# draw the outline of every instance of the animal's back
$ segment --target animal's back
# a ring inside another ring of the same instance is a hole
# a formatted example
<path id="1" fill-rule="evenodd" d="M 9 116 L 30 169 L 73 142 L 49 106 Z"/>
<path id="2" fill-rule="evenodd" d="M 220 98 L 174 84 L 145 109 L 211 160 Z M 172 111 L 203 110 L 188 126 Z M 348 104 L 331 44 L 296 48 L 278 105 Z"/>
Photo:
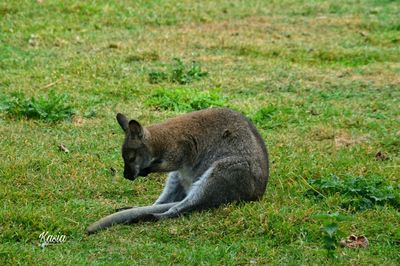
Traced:
<path id="1" fill-rule="evenodd" d="M 255 181 L 259 190 L 257 194 L 263 194 L 268 180 L 269 170 L 268 155 L 266 147 L 261 136 L 251 121 L 241 114 L 232 110 L 225 108 L 211 108 L 190 113 L 170 119 L 162 123 L 150 127 L 150 129 L 157 131 L 164 130 L 174 138 L 180 139 L 183 143 L 189 143 L 190 151 L 188 151 L 191 155 L 195 154 L 191 167 L 198 168 L 192 170 L 199 173 L 203 172 L 211 166 L 215 161 L 229 157 L 240 157 L 249 163 L 254 175 Z"/>

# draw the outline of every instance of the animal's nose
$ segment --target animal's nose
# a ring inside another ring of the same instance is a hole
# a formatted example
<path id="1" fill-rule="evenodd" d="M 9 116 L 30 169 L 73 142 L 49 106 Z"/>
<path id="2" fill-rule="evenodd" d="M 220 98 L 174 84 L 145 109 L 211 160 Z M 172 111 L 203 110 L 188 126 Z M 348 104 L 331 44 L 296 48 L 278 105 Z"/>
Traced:
<path id="1" fill-rule="evenodd" d="M 124 169 L 124 178 L 128 179 L 129 180 L 134 180 L 136 177 L 137 176 L 135 172 L 134 174 L 134 172 L 127 169 Z"/>

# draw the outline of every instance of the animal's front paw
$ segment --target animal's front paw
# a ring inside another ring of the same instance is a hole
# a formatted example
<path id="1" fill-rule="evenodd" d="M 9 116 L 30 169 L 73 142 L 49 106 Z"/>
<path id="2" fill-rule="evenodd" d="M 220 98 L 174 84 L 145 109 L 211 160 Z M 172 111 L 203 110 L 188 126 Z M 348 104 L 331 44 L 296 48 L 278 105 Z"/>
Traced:
<path id="1" fill-rule="evenodd" d="M 159 220 L 170 218 L 172 218 L 178 216 L 179 216 L 179 212 L 174 208 L 172 208 L 167 211 L 163 213 L 157 213 L 153 214 L 156 219 Z"/>

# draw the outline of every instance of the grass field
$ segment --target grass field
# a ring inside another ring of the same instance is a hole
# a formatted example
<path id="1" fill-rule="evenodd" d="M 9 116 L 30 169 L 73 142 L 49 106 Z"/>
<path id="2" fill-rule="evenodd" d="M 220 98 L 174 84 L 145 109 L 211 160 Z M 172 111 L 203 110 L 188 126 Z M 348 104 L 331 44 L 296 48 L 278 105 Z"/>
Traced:
<path id="1" fill-rule="evenodd" d="M 295 265 L 400 265 L 400 2 L 395 0 L 270 1 L 43 1 L 1 1 L 0 6 L 0 249 L 0 265 L 129 265 L 134 264 Z M 269 149 L 271 164 L 270 180 L 263 201 L 227 205 L 214 210 L 191 214 L 177 219 L 115 227 L 90 237 L 83 233 L 89 224 L 123 206 L 151 204 L 161 191 L 166 174 L 154 174 L 131 182 L 122 177 L 122 160 L 119 149 L 124 136 L 115 119 L 115 113 L 121 112 L 146 124 L 156 123 L 185 112 L 217 105 L 230 107 L 243 113 L 256 123 Z M 365 235 L 371 244 L 365 249 L 338 248 L 338 241 L 351 234 Z M 40 248 L 39 237 L 42 232 L 66 236 L 66 242 Z M 335 212 L 349 219 L 336 219 Z M 62 144 L 68 149 L 68 153 L 58 148 Z"/>

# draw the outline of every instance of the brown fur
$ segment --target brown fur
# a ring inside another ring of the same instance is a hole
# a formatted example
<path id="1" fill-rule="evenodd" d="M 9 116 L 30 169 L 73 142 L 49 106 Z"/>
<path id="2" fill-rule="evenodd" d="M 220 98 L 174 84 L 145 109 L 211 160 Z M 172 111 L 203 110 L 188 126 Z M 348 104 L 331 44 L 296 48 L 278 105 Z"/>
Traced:
<path id="1" fill-rule="evenodd" d="M 215 207 L 227 202 L 242 200 L 246 201 L 257 200 L 263 196 L 268 179 L 269 171 L 268 155 L 264 142 L 254 125 L 242 115 L 229 109 L 223 108 L 212 108 L 187 114 L 170 119 L 162 123 L 144 127 L 134 120 L 129 121 L 125 116 L 118 114 L 117 119 L 126 134 L 125 142 L 122 147 L 122 153 L 125 163 L 124 176 L 128 179 L 133 180 L 138 176 L 145 176 L 153 172 L 170 172 L 164 191 L 154 205 L 177 202 L 171 208 L 159 209 L 144 208 L 146 215 L 142 212 L 138 216 L 138 210 L 132 209 L 124 212 L 122 216 L 117 213 L 108 217 L 89 230 L 93 232 L 112 225 L 114 221 L 121 223 L 148 220 L 150 216 L 156 219 L 173 217 L 192 210 Z M 135 217 L 130 220 L 126 217 Z"/>

